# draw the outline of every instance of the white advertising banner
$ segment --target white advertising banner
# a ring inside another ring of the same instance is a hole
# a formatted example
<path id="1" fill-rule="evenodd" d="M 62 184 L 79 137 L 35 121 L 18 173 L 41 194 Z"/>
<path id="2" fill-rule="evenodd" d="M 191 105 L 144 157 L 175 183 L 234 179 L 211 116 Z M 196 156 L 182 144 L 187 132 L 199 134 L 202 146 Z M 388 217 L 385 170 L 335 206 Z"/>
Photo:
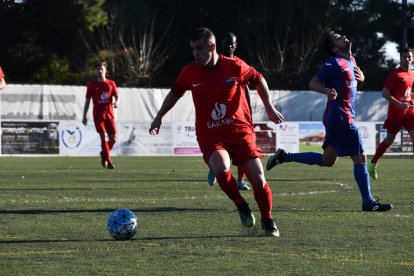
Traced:
<path id="1" fill-rule="evenodd" d="M 323 124 L 319 122 L 289 122 L 278 125 L 277 130 L 277 147 L 283 148 L 288 152 L 306 152 L 310 151 L 323 153 L 322 147 L 325 135 L 325 128 Z M 369 155 L 374 155 L 376 148 L 376 123 L 368 122 L 357 123 L 365 149 L 365 153 Z"/>
<path id="2" fill-rule="evenodd" d="M 198 144 L 196 137 L 195 128 L 194 122 L 177 122 L 173 124 L 173 155 L 179 156 L 188 155 L 202 155 L 201 151 Z"/>
<path id="3" fill-rule="evenodd" d="M 172 132 L 172 123 L 163 123 L 158 135 L 150 135 L 149 133 L 150 123 L 146 122 L 122 122 L 118 124 L 119 131 L 117 144 L 120 146 L 120 155 L 125 156 L 168 156 L 172 154 L 173 137 Z"/>
<path id="4" fill-rule="evenodd" d="M 284 122 L 281 124 L 277 125 L 276 132 L 276 147 L 278 148 L 282 148 L 287 152 L 299 152 L 299 124 L 296 122 Z"/>
<path id="5" fill-rule="evenodd" d="M 369 122 L 357 122 L 358 129 L 359 129 L 362 140 L 365 150 L 365 154 L 372 155 L 374 155 L 376 150 L 376 140 L 375 142 L 376 134 L 375 123 Z"/>
<path id="6" fill-rule="evenodd" d="M 64 156 L 99 156 L 99 152 L 101 151 L 101 145 L 99 136 L 96 131 L 95 127 L 92 122 L 85 126 L 79 121 L 74 121 L 60 121 L 59 126 L 59 132 L 61 135 L 61 141 L 60 154 Z M 112 155 L 116 155 L 116 147 L 111 151 Z"/>
<path id="7" fill-rule="evenodd" d="M 2 154 L 20 155 L 58 154 L 62 156 L 98 156 L 101 149 L 100 139 L 92 122 L 85 126 L 78 120 L 63 120 L 54 122 L 40 121 L 2 121 Z M 158 135 L 150 135 L 148 131 L 150 126 L 150 122 L 119 122 L 117 142 L 111 152 L 111 156 L 197 156 L 202 155 L 196 139 L 194 123 L 190 122 L 182 122 L 164 123 Z M 277 148 L 282 148 L 289 152 L 323 152 L 322 147 L 325 135 L 325 129 L 322 123 L 314 122 L 287 122 L 277 125 L 271 122 L 254 122 L 258 146 L 259 145 L 265 154 L 273 154 Z M 385 138 L 386 130 L 382 128 L 382 123 L 374 122 L 357 122 L 367 155 L 374 155 L 377 145 Z M 392 146 L 388 149 L 386 154 L 395 155 L 411 155 L 413 146 L 407 131 L 401 130 Z"/>

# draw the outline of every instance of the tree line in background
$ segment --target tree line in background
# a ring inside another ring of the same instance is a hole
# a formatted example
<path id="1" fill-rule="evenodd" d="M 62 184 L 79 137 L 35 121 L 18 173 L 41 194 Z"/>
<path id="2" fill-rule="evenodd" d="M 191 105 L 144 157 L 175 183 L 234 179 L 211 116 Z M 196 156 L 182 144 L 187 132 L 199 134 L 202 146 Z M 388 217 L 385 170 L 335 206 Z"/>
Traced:
<path id="1" fill-rule="evenodd" d="M 387 75 L 396 66 L 395 61 L 386 59 L 383 47 L 387 41 L 401 43 L 403 18 L 401 1 L 381 0 L 306 0 L 287 1 L 283 0 L 197 0 L 22 0 L 18 1 L 0 0 L 0 63 L 10 83 L 31 83 L 77 85 L 84 85 L 94 77 L 94 66 L 101 59 L 109 62 L 109 76 L 117 82 L 118 86 L 137 87 L 170 87 L 183 66 L 192 60 L 189 44 L 189 36 L 193 29 L 203 26 L 211 28 L 216 34 L 220 51 L 220 38 L 228 31 L 234 32 L 238 38 L 238 48 L 236 54 L 252 65 L 265 76 L 271 89 L 307 89 L 308 83 L 326 57 L 319 47 L 323 33 L 329 28 L 345 34 L 353 41 L 353 50 L 359 65 L 365 73 L 366 80 L 360 90 L 380 90 Z M 414 5 L 410 4 L 407 11 L 408 25 L 408 46 L 414 46 Z"/>

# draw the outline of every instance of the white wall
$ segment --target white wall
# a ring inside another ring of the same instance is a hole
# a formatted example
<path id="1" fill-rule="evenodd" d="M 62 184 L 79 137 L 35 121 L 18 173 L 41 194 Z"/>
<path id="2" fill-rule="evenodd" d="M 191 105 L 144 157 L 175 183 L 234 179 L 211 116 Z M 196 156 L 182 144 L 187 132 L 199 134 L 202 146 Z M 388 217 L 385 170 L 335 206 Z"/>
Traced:
<path id="1" fill-rule="evenodd" d="M 82 120 L 84 99 L 87 87 L 81 86 L 30 85 L 16 85 L 10 84 L 0 93 L 1 105 L 1 119 L 8 120 L 20 119 L 25 120 Z M 321 121 L 326 102 L 326 96 L 315 92 L 303 91 L 272 90 L 270 96 L 275 106 L 282 111 L 286 121 Z M 151 122 L 170 89 L 119 88 L 121 104 L 117 111 L 118 121 L 136 121 Z M 381 96 L 380 92 L 358 92 L 356 103 L 357 121 L 382 121 L 386 118 L 387 103 Z M 166 116 L 164 121 L 194 121 L 194 109 L 191 94 L 188 92 Z M 251 91 L 251 102 L 254 121 L 266 121 L 267 119 L 260 99 L 255 91 Z M 89 119 L 92 120 L 92 113 L 90 109 Z"/>

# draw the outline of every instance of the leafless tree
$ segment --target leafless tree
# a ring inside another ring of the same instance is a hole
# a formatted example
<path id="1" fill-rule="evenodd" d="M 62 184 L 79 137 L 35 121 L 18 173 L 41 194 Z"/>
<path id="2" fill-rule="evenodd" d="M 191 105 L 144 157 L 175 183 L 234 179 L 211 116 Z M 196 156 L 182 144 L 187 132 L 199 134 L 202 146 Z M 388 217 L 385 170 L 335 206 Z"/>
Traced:
<path id="1" fill-rule="evenodd" d="M 308 71 L 321 40 L 324 32 L 329 24 L 330 16 L 320 17 L 316 20 L 312 19 L 317 13 L 311 12 L 318 9 L 313 1 L 300 0 L 288 3 L 282 1 L 274 2 L 271 9 L 269 5 L 241 6 L 239 11 L 240 21 L 240 29 L 243 30 L 242 38 L 246 45 L 247 54 L 251 62 L 267 75 L 280 80 L 292 79 Z"/>
<path id="2" fill-rule="evenodd" d="M 168 32 L 171 26 L 171 20 L 163 29 L 162 34 L 155 34 L 155 29 L 156 17 L 154 16 L 141 27 L 137 28 L 129 26 L 127 28 L 121 24 L 117 17 L 118 13 L 114 9 L 109 16 L 109 24 L 98 30 L 99 40 L 99 44 L 98 49 L 94 55 L 94 59 L 99 60 L 103 59 L 109 62 L 108 71 L 109 75 L 117 81 L 118 85 L 129 86 L 149 86 L 153 77 L 160 73 L 162 67 L 173 52 L 175 48 L 175 42 L 168 36 Z"/>
<path id="3" fill-rule="evenodd" d="M 123 52 L 122 65 L 126 70 L 125 74 L 126 80 L 126 84 L 133 84 L 138 83 L 149 85 L 152 77 L 156 75 L 169 57 L 173 48 L 174 48 L 173 43 L 167 36 L 168 31 L 171 25 L 171 20 L 156 42 L 154 28 L 156 19 L 154 16 L 148 26 L 146 24 L 139 32 L 137 37 L 135 33 L 131 33 L 130 41 L 125 41 L 124 37 L 120 36 L 119 39 L 120 45 Z"/>

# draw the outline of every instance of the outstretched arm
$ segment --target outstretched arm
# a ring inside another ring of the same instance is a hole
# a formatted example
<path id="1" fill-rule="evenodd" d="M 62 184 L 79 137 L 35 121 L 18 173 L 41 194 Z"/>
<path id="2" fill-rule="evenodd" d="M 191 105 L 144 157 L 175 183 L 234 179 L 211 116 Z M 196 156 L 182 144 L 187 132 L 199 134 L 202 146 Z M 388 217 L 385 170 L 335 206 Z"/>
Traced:
<path id="1" fill-rule="evenodd" d="M 326 88 L 323 81 L 316 77 L 313 77 L 309 84 L 309 88 L 314 91 L 320 93 L 327 95 L 329 101 L 330 100 L 335 100 L 337 96 L 337 92 L 332 88 Z"/>
<path id="2" fill-rule="evenodd" d="M 279 124 L 283 122 L 284 118 L 282 114 L 278 111 L 276 109 L 271 101 L 269 94 L 269 89 L 266 80 L 262 78 L 255 88 L 261 99 L 264 105 L 266 112 L 268 116 L 269 120 L 273 121 L 275 124 Z"/>
<path id="3" fill-rule="evenodd" d="M 152 135 L 156 135 L 159 133 L 161 125 L 162 125 L 162 119 L 167 112 L 176 104 L 180 97 L 175 94 L 171 91 L 170 91 L 164 100 L 162 105 L 156 116 L 151 124 L 151 126 L 148 132 Z"/>

